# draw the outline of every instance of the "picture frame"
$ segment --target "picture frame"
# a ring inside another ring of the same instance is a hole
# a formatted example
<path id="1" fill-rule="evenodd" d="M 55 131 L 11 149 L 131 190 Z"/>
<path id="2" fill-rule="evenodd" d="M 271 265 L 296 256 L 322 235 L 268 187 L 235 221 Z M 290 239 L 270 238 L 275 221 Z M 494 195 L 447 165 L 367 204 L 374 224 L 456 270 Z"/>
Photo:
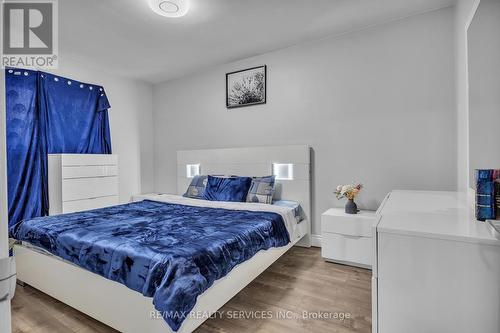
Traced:
<path id="1" fill-rule="evenodd" d="M 267 100 L 267 66 L 265 65 L 249 68 L 228 73 L 226 73 L 226 107 L 229 109 L 257 105 L 266 104 Z"/>

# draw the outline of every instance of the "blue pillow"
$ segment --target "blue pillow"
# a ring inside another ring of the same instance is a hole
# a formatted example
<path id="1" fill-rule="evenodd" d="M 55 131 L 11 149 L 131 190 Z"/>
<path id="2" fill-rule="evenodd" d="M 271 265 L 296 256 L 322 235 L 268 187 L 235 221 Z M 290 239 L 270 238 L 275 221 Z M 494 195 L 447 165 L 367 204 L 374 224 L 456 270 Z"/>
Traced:
<path id="1" fill-rule="evenodd" d="M 248 177 L 238 177 L 224 178 L 218 177 L 208 176 L 208 181 L 204 193 L 203 198 L 207 200 L 214 201 L 221 201 L 242 202 L 246 201 L 246 197 L 252 181 L 252 178 Z"/>
<path id="2" fill-rule="evenodd" d="M 185 197 L 199 199 L 203 199 L 203 194 L 204 196 L 205 189 L 207 182 L 207 176 L 205 175 L 196 175 L 198 176 L 194 176 L 186 192 L 183 196 Z"/>
<path id="3" fill-rule="evenodd" d="M 273 174 L 272 176 L 258 177 L 254 177 L 252 180 L 251 186 L 248 193 L 246 200 L 247 202 L 258 203 L 271 204 L 273 200 L 274 189 L 275 183 L 275 177 Z"/>

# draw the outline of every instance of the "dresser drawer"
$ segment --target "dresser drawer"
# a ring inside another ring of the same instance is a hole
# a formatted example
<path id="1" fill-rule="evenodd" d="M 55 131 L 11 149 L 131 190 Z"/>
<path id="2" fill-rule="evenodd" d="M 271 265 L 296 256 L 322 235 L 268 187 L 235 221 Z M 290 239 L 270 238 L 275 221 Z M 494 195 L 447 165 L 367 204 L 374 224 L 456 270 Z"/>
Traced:
<path id="1" fill-rule="evenodd" d="M 373 227 L 374 222 L 376 222 L 377 218 L 374 212 L 370 211 L 361 211 L 357 214 L 347 214 L 341 209 L 330 209 L 321 215 L 321 220 L 322 232 L 327 232 L 355 236 L 372 237 Z"/>
<path id="2" fill-rule="evenodd" d="M 108 196 L 104 197 L 101 197 L 90 199 L 77 200 L 73 201 L 63 202 L 63 209 L 62 213 L 69 213 L 89 210 L 101 208 L 116 205 L 120 202 L 118 196 Z"/>
<path id="3" fill-rule="evenodd" d="M 64 179 L 62 182 L 62 197 L 64 202 L 76 200 L 87 199 L 108 196 L 118 195 L 118 176 L 111 176 L 109 177 L 87 178 Z"/>
<path id="4" fill-rule="evenodd" d="M 118 155 L 102 154 L 61 154 L 61 164 L 64 168 L 64 166 L 80 166 L 101 165 L 118 165 Z"/>
<path id="5" fill-rule="evenodd" d="M 118 175 L 118 167 L 115 165 L 101 165 L 97 166 L 68 166 L 62 167 L 62 179 L 80 178 L 97 177 L 110 176 L 114 176 Z"/>
<path id="6" fill-rule="evenodd" d="M 341 262 L 350 263 L 356 265 L 360 265 L 364 267 L 371 266 L 373 253 L 372 237 L 367 237 L 346 235 L 324 232 L 322 235 L 322 256 L 326 259 Z"/>

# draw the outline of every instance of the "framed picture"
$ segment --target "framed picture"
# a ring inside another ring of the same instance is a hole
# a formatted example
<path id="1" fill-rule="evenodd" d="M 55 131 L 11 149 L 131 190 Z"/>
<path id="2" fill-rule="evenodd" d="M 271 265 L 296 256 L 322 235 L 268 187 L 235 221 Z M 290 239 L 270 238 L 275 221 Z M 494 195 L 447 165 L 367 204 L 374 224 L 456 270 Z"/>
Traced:
<path id="1" fill-rule="evenodd" d="M 266 104 L 266 73 L 267 69 L 265 65 L 263 66 L 255 67 L 226 74 L 226 108 L 234 108 L 260 104 Z"/>

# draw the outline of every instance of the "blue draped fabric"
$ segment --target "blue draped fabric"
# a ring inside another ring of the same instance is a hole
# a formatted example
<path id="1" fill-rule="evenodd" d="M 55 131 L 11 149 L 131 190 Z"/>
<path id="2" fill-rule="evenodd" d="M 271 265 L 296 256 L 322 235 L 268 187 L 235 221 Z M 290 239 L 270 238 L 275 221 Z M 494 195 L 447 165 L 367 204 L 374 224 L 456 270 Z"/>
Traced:
<path id="1" fill-rule="evenodd" d="M 19 222 L 10 228 L 10 232 L 16 239 L 28 242 L 77 265 L 111 280 L 118 282 L 153 299 L 155 307 L 174 331 L 178 330 L 195 305 L 197 298 L 217 280 L 225 276 L 237 265 L 251 258 L 260 250 L 283 246 L 291 241 L 281 215 L 270 212 L 260 212 L 180 205 L 146 200 L 139 202 L 83 212 L 32 219 Z"/>
<path id="2" fill-rule="evenodd" d="M 43 72 L 11 68 L 6 70 L 6 96 L 8 183 L 9 225 L 25 218 L 48 215 L 47 154 L 56 153 L 112 153 L 107 110 L 110 106 L 104 91 L 103 87 L 80 82 Z"/>
<path id="3" fill-rule="evenodd" d="M 42 134 L 46 141 L 45 147 L 48 153 L 80 153 L 84 154 L 101 153 L 111 153 L 111 147 L 108 118 L 108 113 L 99 111 L 106 111 L 110 106 L 104 91 L 103 87 L 87 84 L 46 73 L 41 72 L 39 76 L 38 93 L 40 109 L 40 122 Z"/>
<path id="4" fill-rule="evenodd" d="M 40 143 L 41 139 L 39 125 L 39 115 L 37 105 L 37 87 L 38 77 L 35 71 L 18 71 L 10 73 L 7 70 L 5 75 L 6 89 L 6 128 L 8 191 L 9 223 L 32 217 L 41 216 L 43 211 L 42 186 L 42 161 L 40 149 Z"/>

